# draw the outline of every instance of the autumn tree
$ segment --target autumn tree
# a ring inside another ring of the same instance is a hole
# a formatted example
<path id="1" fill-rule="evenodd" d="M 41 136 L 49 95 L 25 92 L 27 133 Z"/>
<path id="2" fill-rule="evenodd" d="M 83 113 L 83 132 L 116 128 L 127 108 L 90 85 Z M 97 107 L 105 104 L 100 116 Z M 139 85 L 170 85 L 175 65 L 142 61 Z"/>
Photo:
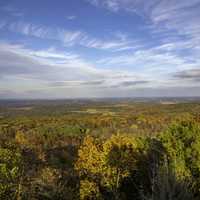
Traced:
<path id="1" fill-rule="evenodd" d="M 111 191 L 115 198 L 116 199 L 120 199 L 120 194 L 119 189 L 121 182 L 124 178 L 129 176 L 135 165 L 137 153 L 137 142 L 135 138 L 129 136 L 123 135 L 113 135 L 111 138 L 103 142 L 99 142 L 92 137 L 88 136 L 84 139 L 83 143 L 79 150 L 78 155 L 78 159 L 76 164 L 76 168 L 79 172 L 81 179 L 87 179 L 86 183 L 89 184 L 88 181 L 96 187 L 96 192 L 100 193 L 104 187 L 106 190 Z M 81 188 L 87 185 L 82 183 L 80 191 L 82 199 L 84 199 L 83 191 L 86 191 L 86 189 Z M 87 196 L 89 192 L 87 188 L 87 190 Z M 93 189 L 90 193 L 94 193 Z M 96 195 L 100 198 L 100 194 Z M 89 188 L 93 187 L 88 187 Z"/>

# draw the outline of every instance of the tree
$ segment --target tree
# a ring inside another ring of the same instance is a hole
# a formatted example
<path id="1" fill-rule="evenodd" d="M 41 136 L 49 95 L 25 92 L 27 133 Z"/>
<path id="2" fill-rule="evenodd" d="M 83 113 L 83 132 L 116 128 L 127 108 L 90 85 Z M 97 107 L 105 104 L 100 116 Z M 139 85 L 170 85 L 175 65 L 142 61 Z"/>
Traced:
<path id="1" fill-rule="evenodd" d="M 79 172 L 81 179 L 87 179 L 87 184 L 89 180 L 92 184 L 96 184 L 96 191 L 100 192 L 102 188 L 106 188 L 107 190 L 112 192 L 115 198 L 116 199 L 120 199 L 120 194 L 119 189 L 121 182 L 124 178 L 129 176 L 135 165 L 137 153 L 137 141 L 132 137 L 124 135 L 113 135 L 111 138 L 101 143 L 96 140 L 92 137 L 88 136 L 84 139 L 83 143 L 80 148 L 78 154 L 78 159 L 76 164 L 76 168 Z M 81 196 L 84 196 L 82 192 L 87 190 L 83 188 L 86 184 L 81 184 L 81 188 L 80 191 L 82 191 Z"/>
<path id="2" fill-rule="evenodd" d="M 196 194 L 200 196 L 200 189 L 199 191 L 200 181 L 200 128 L 199 124 L 193 121 L 182 121 L 182 122 L 172 125 L 164 134 L 160 136 L 160 139 L 166 151 L 168 157 L 168 161 L 170 165 L 170 167 L 174 169 L 175 173 L 175 177 L 176 176 L 178 180 L 185 180 L 189 179 L 194 183 L 193 186 L 193 190 L 194 188 Z"/>
<path id="3" fill-rule="evenodd" d="M 21 167 L 20 169 L 21 163 L 21 157 L 20 153 L 8 149 L 2 148 L 0 148 L 0 199 L 20 199 L 21 187 L 20 179 L 21 171 Z"/>

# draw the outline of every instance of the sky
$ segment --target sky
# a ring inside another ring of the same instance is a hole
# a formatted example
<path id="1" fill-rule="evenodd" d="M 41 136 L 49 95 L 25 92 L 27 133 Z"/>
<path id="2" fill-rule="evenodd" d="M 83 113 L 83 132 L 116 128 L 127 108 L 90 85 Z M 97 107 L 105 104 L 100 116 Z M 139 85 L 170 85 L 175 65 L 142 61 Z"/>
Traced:
<path id="1" fill-rule="evenodd" d="M 41 0 L 28 1 L 24 0 L 0 0 L 0 99 L 39 99 L 80 98 L 127 97 L 151 97 L 162 96 L 166 97 L 175 96 L 200 96 L 200 0 L 99 0 L 61 0 L 57 1 Z"/>

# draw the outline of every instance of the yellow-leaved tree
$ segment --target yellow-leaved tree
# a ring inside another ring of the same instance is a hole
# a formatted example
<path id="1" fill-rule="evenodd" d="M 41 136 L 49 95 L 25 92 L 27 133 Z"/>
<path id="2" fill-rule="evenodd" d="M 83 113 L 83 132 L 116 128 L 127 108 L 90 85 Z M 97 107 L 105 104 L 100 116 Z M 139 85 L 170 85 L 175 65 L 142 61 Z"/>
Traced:
<path id="1" fill-rule="evenodd" d="M 81 199 L 94 199 L 94 190 L 97 194 L 96 195 L 96 199 L 102 199 L 101 191 L 106 189 L 108 191 L 116 198 L 114 199 L 120 199 L 119 187 L 121 182 L 124 178 L 129 176 L 132 170 L 134 170 L 137 154 L 137 142 L 136 138 L 129 136 L 120 134 L 122 135 L 114 135 L 110 138 L 105 141 L 99 141 L 90 136 L 86 136 L 78 152 L 78 159 L 76 163 L 76 169 L 78 170 L 81 180 L 87 180 L 87 184 L 80 184 Z M 87 189 L 83 189 L 87 185 L 95 185 L 95 190 L 94 187 L 87 187 Z M 88 195 L 91 194 L 91 196 Z"/>

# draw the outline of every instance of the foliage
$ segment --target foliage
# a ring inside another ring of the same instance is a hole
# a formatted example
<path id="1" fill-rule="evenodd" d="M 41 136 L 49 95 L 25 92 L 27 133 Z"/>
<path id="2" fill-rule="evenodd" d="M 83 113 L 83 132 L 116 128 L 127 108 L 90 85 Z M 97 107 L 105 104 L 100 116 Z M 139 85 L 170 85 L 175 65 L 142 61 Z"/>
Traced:
<path id="1" fill-rule="evenodd" d="M 185 179 L 189 178 L 193 180 L 193 184 L 195 189 L 199 194 L 200 195 L 199 191 L 200 177 L 200 128 L 199 124 L 193 121 L 182 121 L 181 123 L 175 124 L 169 128 L 169 130 L 164 134 L 160 136 L 162 143 L 166 150 L 169 157 L 169 162 L 171 166 L 175 169 L 175 173 L 177 177 L 181 179 Z"/>
<path id="2" fill-rule="evenodd" d="M 23 104 L 17 102 L 8 105 L 0 106 L 0 199 L 23 200 L 76 200 L 80 199 L 119 200 L 127 200 L 131 199 L 138 200 L 198 200 L 200 195 L 200 110 L 200 106 L 198 102 L 172 104 L 164 104 L 152 102 L 148 103 L 138 103 L 126 100 L 112 101 L 81 101 L 75 102 L 27 102 Z"/>
<path id="3" fill-rule="evenodd" d="M 81 200 L 88 199 L 100 199 L 102 198 L 97 184 L 93 182 L 86 180 L 81 180 L 80 183 L 80 198 Z"/>
<path id="4" fill-rule="evenodd" d="M 84 139 L 83 143 L 79 150 L 77 163 L 76 164 L 76 168 L 79 172 L 80 176 L 85 178 L 86 177 L 92 179 L 98 185 L 103 188 L 108 188 L 106 189 L 112 191 L 113 195 L 118 196 L 118 192 L 121 182 L 124 178 L 129 176 L 131 172 L 134 168 L 136 162 L 137 150 L 137 143 L 135 138 L 129 136 L 123 135 L 113 135 L 112 137 L 104 142 L 104 141 L 99 142 L 92 137 L 88 136 Z M 80 191 L 86 191 L 82 188 L 81 188 Z M 82 187 L 85 185 L 80 185 Z"/>
<path id="5" fill-rule="evenodd" d="M 18 188 L 19 181 L 21 173 L 20 164 L 21 166 L 21 155 L 18 153 L 4 148 L 0 148 L 0 191 L 0 199 L 7 198 L 14 199 L 15 196 L 17 196 Z"/>

